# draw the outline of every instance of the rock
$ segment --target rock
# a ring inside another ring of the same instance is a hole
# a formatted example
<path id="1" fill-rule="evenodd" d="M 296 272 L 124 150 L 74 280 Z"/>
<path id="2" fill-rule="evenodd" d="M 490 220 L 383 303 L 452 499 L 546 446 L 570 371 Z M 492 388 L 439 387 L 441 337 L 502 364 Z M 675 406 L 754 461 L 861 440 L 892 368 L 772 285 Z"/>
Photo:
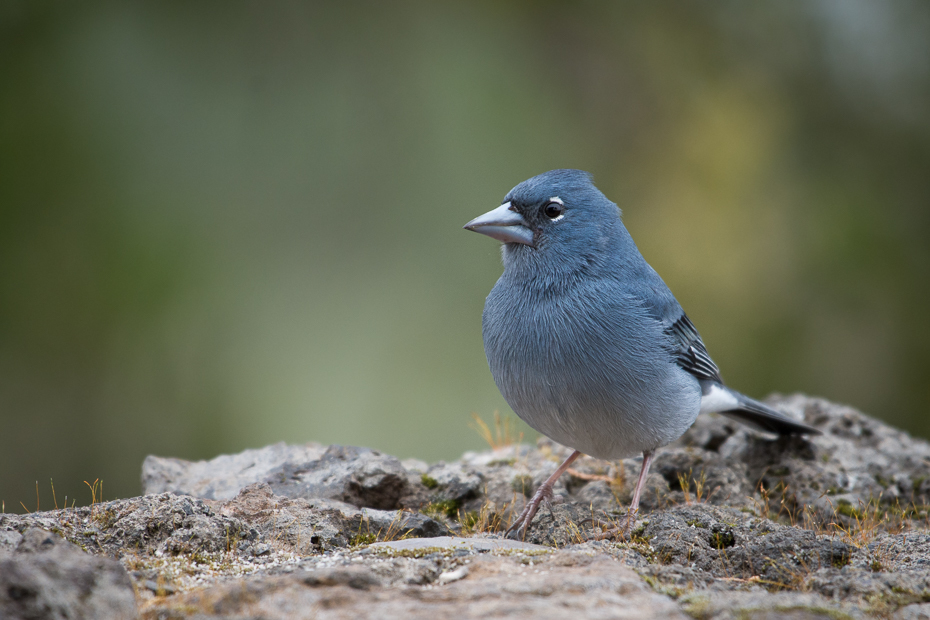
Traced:
<path id="1" fill-rule="evenodd" d="M 209 461 L 193 462 L 149 456 L 144 461 L 142 479 L 145 494 L 169 491 L 209 499 L 230 499 L 249 484 L 267 483 L 276 493 L 287 497 L 309 499 L 315 498 L 334 499 L 358 506 L 387 510 L 400 508 L 400 500 L 407 490 L 408 473 L 397 459 L 366 448 L 331 446 L 324 448 L 316 444 L 290 446 L 281 443 L 259 450 L 248 450 L 237 455 L 223 455 Z"/>
<path id="2" fill-rule="evenodd" d="M 292 499 L 274 494 L 269 485 L 258 484 L 247 487 L 232 501 L 221 505 L 221 512 L 243 519 L 267 538 L 273 537 L 279 544 L 285 544 L 298 553 L 311 553 L 352 544 L 369 543 L 379 539 L 407 536 L 426 538 L 448 535 L 450 531 L 445 525 L 423 514 L 402 510 L 390 511 L 361 508 L 342 502 L 323 499 Z"/>
<path id="3" fill-rule="evenodd" d="M 893 617 L 893 620 L 930 620 L 930 603 L 924 603 L 920 604 L 914 604 L 903 607 L 896 612 Z"/>
<path id="4" fill-rule="evenodd" d="M 868 617 L 864 611 L 851 604 L 834 601 L 817 594 L 790 592 L 735 592 L 709 591 L 686 596 L 681 600 L 684 610 L 694 618 L 713 618 L 717 620 L 740 620 L 744 619 L 761 620 L 834 620 L 840 618 L 844 620 L 856 620 Z"/>
<path id="5" fill-rule="evenodd" d="M 610 557 L 593 557 L 578 553 L 556 552 L 539 556 L 495 555 L 487 554 L 463 557 L 443 571 L 431 570 L 429 581 L 415 590 L 392 587 L 391 583 L 403 583 L 398 564 L 386 569 L 354 565 L 293 573 L 289 575 L 216 585 L 208 592 L 197 592 L 173 597 L 149 612 L 168 617 L 176 608 L 192 613 L 284 619 L 319 618 L 407 618 L 411 619 L 508 617 L 541 620 L 571 617 L 642 619 L 665 618 L 674 620 L 687 618 L 670 598 L 652 592 L 632 570 Z M 414 561 L 424 564 L 439 563 L 439 559 Z"/>
<path id="6" fill-rule="evenodd" d="M 555 547 L 564 547 L 570 545 L 583 543 L 596 533 L 592 521 L 596 520 L 611 525 L 607 515 L 602 512 L 593 511 L 589 508 L 575 503 L 558 503 L 547 507 L 543 506 L 537 514 L 526 534 L 525 540 L 540 545 Z"/>
<path id="7" fill-rule="evenodd" d="M 428 549 L 433 550 L 501 551 L 510 550 L 548 552 L 553 550 L 549 547 L 515 540 L 500 538 L 458 538 L 447 536 L 437 537 L 438 538 L 422 539 L 413 538 L 395 541 L 375 543 L 369 546 L 370 551 L 400 551 Z"/>
<path id="8" fill-rule="evenodd" d="M 357 507 L 339 501 L 292 499 L 274 494 L 267 484 L 247 486 L 234 500 L 219 502 L 166 493 L 97 504 L 93 506 L 22 515 L 0 515 L 0 541 L 4 537 L 15 539 L 19 531 L 34 526 L 62 532 L 70 540 L 92 551 L 112 556 L 189 556 L 202 557 L 240 552 L 253 556 L 267 555 L 269 548 L 288 553 L 308 554 L 402 536 L 431 537 L 451 534 L 446 526 L 423 514 L 407 511 L 384 511 Z"/>
<path id="9" fill-rule="evenodd" d="M 439 585 L 444 585 L 464 578 L 468 576 L 469 572 L 465 565 L 454 570 L 444 572 L 440 574 L 437 580 Z"/>
<path id="10" fill-rule="evenodd" d="M 512 445 L 432 465 L 413 459 L 403 461 L 365 448 L 277 445 L 196 463 L 150 456 L 144 467 L 145 496 L 78 508 L 23 515 L 0 515 L 0 563 L 26 556 L 30 527 L 57 532 L 95 555 L 119 558 L 130 572 L 145 618 L 222 617 L 534 617 L 602 617 L 795 618 L 924 617 L 930 596 L 930 445 L 846 407 L 799 395 L 768 400 L 771 405 L 824 430 L 823 437 L 766 437 L 719 416 L 702 416 L 682 438 L 658 452 L 630 538 L 592 541 L 593 534 L 627 521 L 626 507 L 642 458 L 612 462 L 580 457 L 558 482 L 551 505 L 544 503 L 522 541 L 502 539 L 502 531 L 571 450 L 542 438 L 535 447 Z"/>
<path id="11" fill-rule="evenodd" d="M 0 530 L 0 560 L 12 556 L 22 539 L 22 535 L 18 532 L 14 530 Z"/>
<path id="12" fill-rule="evenodd" d="M 0 562 L 0 619 L 9 620 L 42 618 L 55 619 L 106 619 L 122 620 L 138 617 L 132 582 L 124 567 L 118 562 L 84 553 L 78 547 L 49 532 L 36 528 L 25 530 L 15 553 Z"/>
<path id="13" fill-rule="evenodd" d="M 480 503 L 475 506 L 473 500 L 480 500 L 484 494 L 482 489 L 487 479 L 473 467 L 460 463 L 447 464 L 441 461 L 427 470 L 421 480 L 432 492 L 433 501 L 448 503 L 447 511 L 453 518 L 460 509 L 467 511 L 480 508 Z"/>
<path id="14" fill-rule="evenodd" d="M 930 503 L 930 445 L 852 409 L 823 400 L 796 395 L 768 401 L 775 407 L 823 430 L 824 435 L 807 439 L 799 437 L 771 438 L 754 433 L 721 417 L 701 416 L 695 425 L 672 447 L 689 447 L 693 450 L 683 458 L 677 472 L 687 467 L 695 475 L 712 470 L 718 457 L 724 459 L 728 467 L 744 481 L 738 484 L 740 495 L 759 495 L 758 490 L 764 489 L 781 515 L 809 510 L 821 519 L 835 519 L 842 525 L 852 524 L 871 505 L 896 506 L 901 510 L 914 506 L 919 510 Z M 730 499 L 717 496 L 709 500 L 715 503 L 732 503 L 741 499 L 734 493 L 736 486 L 731 482 L 723 486 Z M 674 490 L 674 481 L 666 477 Z"/>
<path id="15" fill-rule="evenodd" d="M 281 442 L 259 449 L 250 449 L 234 455 L 221 455 L 209 461 L 192 462 L 174 458 L 147 456 L 142 467 L 142 485 L 144 495 L 172 492 L 207 499 L 230 499 L 236 496 L 242 488 L 255 483 L 266 482 L 271 473 L 280 469 L 286 464 L 307 463 L 319 460 L 326 453 L 326 447 L 315 443 L 293 446 Z"/>
<path id="16" fill-rule="evenodd" d="M 818 536 L 812 531 L 778 524 L 731 509 L 726 509 L 705 505 L 687 505 L 673 508 L 651 516 L 640 535 L 662 565 L 685 565 L 719 578 L 755 578 L 787 586 L 822 568 L 841 568 L 849 564 L 852 549 L 848 544 L 827 536 Z"/>

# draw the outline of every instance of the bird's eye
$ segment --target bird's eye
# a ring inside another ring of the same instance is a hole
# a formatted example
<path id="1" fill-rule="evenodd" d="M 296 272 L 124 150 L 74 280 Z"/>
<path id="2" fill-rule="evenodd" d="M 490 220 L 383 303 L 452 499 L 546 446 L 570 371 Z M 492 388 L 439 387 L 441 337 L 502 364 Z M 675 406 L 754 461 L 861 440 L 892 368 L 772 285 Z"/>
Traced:
<path id="1" fill-rule="evenodd" d="M 563 205 L 557 202 L 552 201 L 547 203 L 542 209 L 545 216 L 553 220 L 558 218 L 563 214 L 565 209 Z"/>

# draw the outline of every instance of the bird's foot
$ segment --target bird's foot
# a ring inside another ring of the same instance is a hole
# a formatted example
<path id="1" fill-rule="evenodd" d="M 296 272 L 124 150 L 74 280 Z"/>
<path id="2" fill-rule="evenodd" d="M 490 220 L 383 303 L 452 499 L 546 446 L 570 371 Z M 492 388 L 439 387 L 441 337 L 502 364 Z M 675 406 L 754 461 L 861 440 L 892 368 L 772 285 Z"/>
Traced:
<path id="1" fill-rule="evenodd" d="M 559 504 L 563 499 L 561 496 L 553 497 L 552 485 L 545 481 L 537 490 L 529 501 L 520 515 L 511 525 L 504 534 L 505 538 L 509 538 L 513 533 L 517 539 L 522 540 L 529 526 L 538 510 L 540 505 L 544 502 L 548 504 L 552 501 Z"/>

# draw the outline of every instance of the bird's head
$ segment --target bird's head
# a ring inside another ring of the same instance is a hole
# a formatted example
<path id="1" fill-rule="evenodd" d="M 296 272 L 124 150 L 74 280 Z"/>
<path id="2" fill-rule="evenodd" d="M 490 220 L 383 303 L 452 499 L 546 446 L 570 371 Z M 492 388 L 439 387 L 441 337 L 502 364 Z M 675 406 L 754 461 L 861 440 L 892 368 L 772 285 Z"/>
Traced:
<path id="1" fill-rule="evenodd" d="M 468 222 L 463 228 L 484 234 L 503 242 L 505 263 L 517 260 L 576 263 L 581 260 L 590 262 L 591 257 L 601 254 L 602 249 L 618 237 L 617 233 L 622 227 L 619 208 L 595 187 L 588 173 L 580 170 L 560 169 L 540 174 L 519 184 L 508 193 L 499 207 Z"/>

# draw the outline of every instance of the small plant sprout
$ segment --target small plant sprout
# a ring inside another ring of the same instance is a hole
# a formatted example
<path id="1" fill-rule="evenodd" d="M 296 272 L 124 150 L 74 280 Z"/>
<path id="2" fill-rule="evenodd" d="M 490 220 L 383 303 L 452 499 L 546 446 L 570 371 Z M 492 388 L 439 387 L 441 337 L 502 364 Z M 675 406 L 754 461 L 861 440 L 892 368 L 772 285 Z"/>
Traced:
<path id="1" fill-rule="evenodd" d="M 103 489 L 103 482 L 98 478 L 92 484 L 84 480 L 85 485 L 87 485 L 91 492 L 91 510 L 93 514 L 94 507 L 98 502 L 102 501 Z"/>

